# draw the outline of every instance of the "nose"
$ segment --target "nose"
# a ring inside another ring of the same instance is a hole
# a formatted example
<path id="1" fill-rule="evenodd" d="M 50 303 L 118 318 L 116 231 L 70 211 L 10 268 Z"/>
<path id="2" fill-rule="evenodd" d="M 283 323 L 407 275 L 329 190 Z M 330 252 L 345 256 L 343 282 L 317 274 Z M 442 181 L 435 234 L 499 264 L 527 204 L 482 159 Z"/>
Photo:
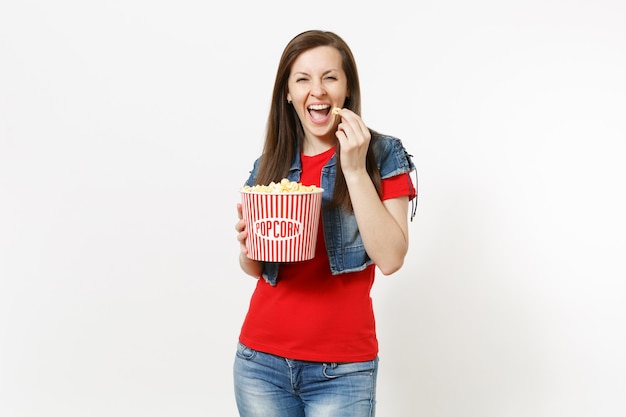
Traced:
<path id="1" fill-rule="evenodd" d="M 315 81 L 312 83 L 311 90 L 311 95 L 315 96 L 316 97 L 320 97 L 326 94 L 324 87 L 321 81 Z"/>

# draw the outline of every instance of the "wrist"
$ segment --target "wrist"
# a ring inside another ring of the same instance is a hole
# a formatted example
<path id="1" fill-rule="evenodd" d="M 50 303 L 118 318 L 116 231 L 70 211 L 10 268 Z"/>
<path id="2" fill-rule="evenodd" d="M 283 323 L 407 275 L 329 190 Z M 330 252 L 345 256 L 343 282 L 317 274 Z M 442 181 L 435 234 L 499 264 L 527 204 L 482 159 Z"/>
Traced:
<path id="1" fill-rule="evenodd" d="M 371 182 L 368 172 L 364 169 L 359 170 L 344 172 L 344 177 L 348 186 L 353 183 L 356 184 L 363 182 L 361 181 L 366 181 Z"/>

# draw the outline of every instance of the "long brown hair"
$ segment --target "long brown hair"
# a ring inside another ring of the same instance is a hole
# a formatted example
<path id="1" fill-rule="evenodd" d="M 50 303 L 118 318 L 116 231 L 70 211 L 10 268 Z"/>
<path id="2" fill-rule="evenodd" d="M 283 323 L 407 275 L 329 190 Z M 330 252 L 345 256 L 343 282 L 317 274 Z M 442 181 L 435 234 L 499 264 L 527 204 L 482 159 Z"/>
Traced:
<path id="1" fill-rule="evenodd" d="M 276 75 L 267 125 L 265 142 L 256 180 L 256 184 L 267 184 L 273 181 L 278 181 L 287 175 L 297 151 L 301 149 L 304 138 L 304 131 L 297 115 L 293 107 L 287 103 L 286 98 L 288 90 L 288 80 L 293 63 L 300 54 L 315 47 L 324 46 L 331 46 L 338 50 L 342 58 L 342 65 L 347 78 L 347 84 L 349 95 L 343 106 L 360 115 L 361 111 L 361 94 L 358 73 L 355 60 L 349 47 L 344 40 L 333 32 L 317 30 L 310 30 L 301 33 L 294 37 L 286 46 L 280 59 Z M 340 167 L 339 153 L 339 143 L 337 143 L 337 170 L 331 206 L 340 205 L 351 210 L 352 208 L 345 178 Z M 366 168 L 379 194 L 381 187 L 380 174 L 370 145 L 367 153 Z M 376 140 L 373 134 L 371 140 Z"/>

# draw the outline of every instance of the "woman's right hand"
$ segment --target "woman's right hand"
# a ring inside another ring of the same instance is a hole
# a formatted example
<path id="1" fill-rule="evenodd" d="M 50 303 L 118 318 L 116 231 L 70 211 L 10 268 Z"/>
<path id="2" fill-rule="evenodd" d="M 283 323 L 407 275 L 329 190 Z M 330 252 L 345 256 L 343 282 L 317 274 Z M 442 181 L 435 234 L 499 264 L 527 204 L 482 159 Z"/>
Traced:
<path id="1" fill-rule="evenodd" d="M 242 208 L 242 204 L 238 202 L 237 207 L 238 217 L 238 221 L 235 225 L 235 229 L 237 232 L 237 239 L 240 244 L 240 249 L 242 253 L 247 256 L 246 240 L 248 235 L 243 218 Z"/>
<path id="2" fill-rule="evenodd" d="M 245 273 L 259 279 L 262 273 L 262 266 L 261 262 L 248 258 L 248 251 L 246 247 L 246 241 L 248 237 L 248 232 L 246 229 L 245 223 L 243 219 L 242 204 L 238 202 L 237 207 L 238 219 L 239 219 L 235 225 L 235 229 L 237 232 L 237 239 L 240 244 L 240 253 L 239 260 L 240 266 Z"/>

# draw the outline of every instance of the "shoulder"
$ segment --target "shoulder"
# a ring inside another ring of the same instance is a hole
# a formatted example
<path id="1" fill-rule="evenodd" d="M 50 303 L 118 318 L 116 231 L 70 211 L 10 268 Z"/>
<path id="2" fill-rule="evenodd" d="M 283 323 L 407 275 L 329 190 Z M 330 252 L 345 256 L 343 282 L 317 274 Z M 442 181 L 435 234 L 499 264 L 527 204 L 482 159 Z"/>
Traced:
<path id="1" fill-rule="evenodd" d="M 255 185 L 255 181 L 256 177 L 258 174 L 258 170 L 261 158 L 260 155 L 258 158 L 254 160 L 252 169 L 249 173 L 248 179 L 246 180 L 245 185 L 246 185 L 250 186 Z"/>
<path id="2" fill-rule="evenodd" d="M 372 135 L 371 146 L 382 178 L 386 178 L 403 173 L 408 173 L 415 169 L 412 159 L 412 155 L 408 153 L 401 139 L 393 136 L 384 134 L 375 131 L 371 131 Z"/>

